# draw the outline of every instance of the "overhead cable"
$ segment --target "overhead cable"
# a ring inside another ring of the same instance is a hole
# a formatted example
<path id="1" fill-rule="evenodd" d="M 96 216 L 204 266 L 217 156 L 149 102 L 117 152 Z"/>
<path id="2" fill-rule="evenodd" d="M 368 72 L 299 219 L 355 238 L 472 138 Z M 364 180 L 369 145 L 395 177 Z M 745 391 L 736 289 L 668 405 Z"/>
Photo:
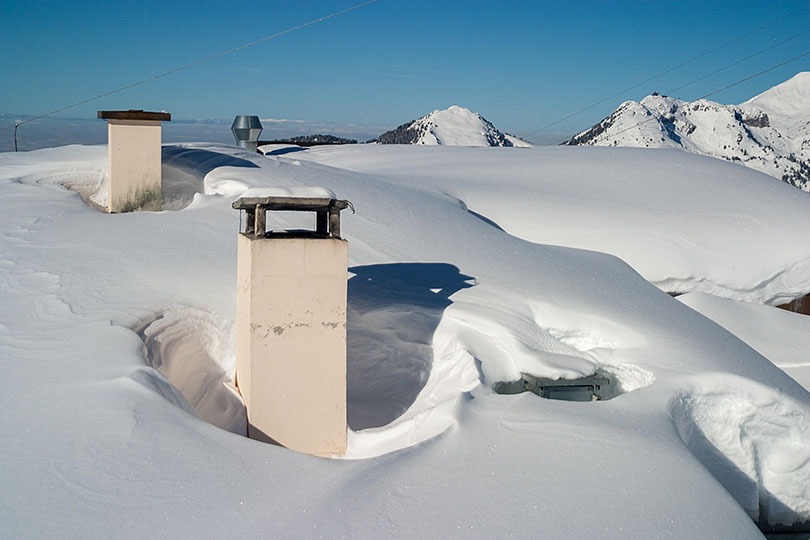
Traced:
<path id="1" fill-rule="evenodd" d="M 16 142 L 16 127 L 84 104 L 150 82 L 199 65 L 241 50 L 313 25 L 374 3 L 378 0 L 369 0 L 350 7 L 310 21 L 262 38 L 193 62 L 152 76 L 77 102 L 15 123 L 15 144 Z"/>
<path id="2" fill-rule="evenodd" d="M 708 97 L 733 87 L 771 71 L 806 56 L 810 55 L 810 50 L 805 52 L 790 59 L 775 65 L 723 87 L 706 94 L 696 99 L 695 101 L 708 98 Z M 658 116 L 652 116 L 647 119 L 614 133 L 613 136 L 616 136 L 653 120 L 657 120 Z"/>
<path id="3" fill-rule="evenodd" d="M 665 93 L 668 95 L 673 95 L 678 91 L 684 88 L 718 73 L 752 58 L 762 53 L 777 47 L 800 36 L 810 33 L 810 29 L 809 29 L 792 36 L 786 39 L 768 47 L 760 50 L 752 54 L 700 77 L 684 84 Z"/>
<path id="4" fill-rule="evenodd" d="M 777 19 L 769 22 L 734 38 L 718 46 L 697 55 L 670 68 L 616 93 L 570 114 L 522 136 L 525 138 L 544 130 L 599 105 L 615 98 L 629 91 L 637 88 L 647 83 L 719 50 L 767 27 L 777 23 L 793 15 L 810 7 L 810 3 L 790 12 Z"/>

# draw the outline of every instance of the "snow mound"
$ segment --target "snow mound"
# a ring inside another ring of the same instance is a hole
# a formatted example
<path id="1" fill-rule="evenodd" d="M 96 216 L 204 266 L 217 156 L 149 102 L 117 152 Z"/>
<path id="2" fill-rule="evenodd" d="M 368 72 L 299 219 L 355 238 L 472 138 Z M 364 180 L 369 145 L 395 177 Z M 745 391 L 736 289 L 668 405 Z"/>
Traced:
<path id="1" fill-rule="evenodd" d="M 691 102 L 656 94 L 645 97 L 641 102 L 628 101 L 620 105 L 613 113 L 591 128 L 574 136 L 565 144 L 572 145 L 622 146 L 653 148 L 674 148 L 735 162 L 780 179 L 805 191 L 810 191 L 810 86 L 810 72 L 804 72 L 740 105 L 724 105 L 703 99 Z"/>
<path id="2" fill-rule="evenodd" d="M 601 370 L 612 376 L 618 385 L 616 392 L 622 394 L 634 391 L 649 386 L 655 382 L 655 375 L 650 371 L 636 364 L 628 362 L 624 362 L 615 365 L 607 364 L 602 365 Z"/>
<path id="3" fill-rule="evenodd" d="M 559 245 L 608 253 L 618 256 L 662 290 L 673 293 L 701 291 L 745 301 L 780 305 L 810 292 L 810 245 L 805 238 L 810 226 L 810 196 L 753 170 L 681 151 L 626 148 L 538 147 L 518 152 L 494 149 L 365 145 L 361 148 L 313 148 L 300 158 L 385 179 L 393 183 L 449 194 L 458 206 L 502 236 L 510 235 L 541 244 Z"/>
<path id="4" fill-rule="evenodd" d="M 810 407 L 805 403 L 799 403 L 773 389 L 743 378 L 727 374 L 703 374 L 700 382 L 674 399 L 671 405 L 672 415 L 681 438 L 700 461 L 726 488 L 755 521 L 771 525 L 791 525 L 810 521 Z"/>
<path id="5" fill-rule="evenodd" d="M 508 146 L 528 147 L 532 145 L 512 135 L 506 135 L 499 131 L 495 126 L 480 115 L 465 108 L 454 105 L 445 110 L 436 110 L 418 119 L 400 126 L 394 130 L 382 134 L 378 139 L 379 144 L 406 144 L 429 145 L 462 146 Z"/>

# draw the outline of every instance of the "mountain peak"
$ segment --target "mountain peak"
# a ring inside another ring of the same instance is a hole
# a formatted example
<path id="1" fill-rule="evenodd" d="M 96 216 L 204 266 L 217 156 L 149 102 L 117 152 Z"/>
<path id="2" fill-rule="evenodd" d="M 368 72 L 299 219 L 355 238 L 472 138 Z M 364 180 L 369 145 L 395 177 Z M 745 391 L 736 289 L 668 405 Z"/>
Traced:
<path id="1" fill-rule="evenodd" d="M 394 130 L 384 133 L 376 141 L 381 144 L 411 144 L 461 146 L 531 146 L 524 141 L 501 132 L 491 123 L 479 114 L 458 105 L 453 105 L 447 109 L 434 111 L 418 119 L 401 125 Z"/>
<path id="2" fill-rule="evenodd" d="M 689 102 L 655 93 L 646 97 L 639 102 L 625 101 L 610 115 L 591 128 L 576 135 L 564 144 L 573 145 L 618 146 L 661 148 L 677 148 L 691 152 L 736 162 L 780 179 L 805 191 L 810 191 L 810 72 L 803 72 L 739 105 L 725 105 L 704 99 Z"/>
<path id="3" fill-rule="evenodd" d="M 741 108 L 756 108 L 770 115 L 786 122 L 798 123 L 810 121 L 810 71 L 798 73 L 790 79 L 763 92 L 740 105 Z"/>

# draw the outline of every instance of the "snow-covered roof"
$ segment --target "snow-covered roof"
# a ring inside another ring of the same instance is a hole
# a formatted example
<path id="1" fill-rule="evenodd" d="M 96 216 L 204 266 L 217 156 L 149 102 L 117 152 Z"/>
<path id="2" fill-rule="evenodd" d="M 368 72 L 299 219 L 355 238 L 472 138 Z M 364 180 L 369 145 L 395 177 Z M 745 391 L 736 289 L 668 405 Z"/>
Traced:
<path id="1" fill-rule="evenodd" d="M 810 247 L 806 241 L 810 196 L 766 176 L 725 162 L 680 152 L 593 148 L 491 149 L 361 145 L 313 149 L 270 157 L 217 145 L 165 146 L 164 188 L 171 211 L 107 215 L 91 209 L 72 190 L 100 193 L 105 182 L 106 148 L 77 146 L 0 156 L 0 373 L 5 383 L 0 420 L 0 532 L 11 538 L 79 537 L 174 538 L 186 537 L 415 538 L 506 537 L 521 523 L 538 523 L 547 537 L 761 538 L 752 518 L 772 523 L 810 520 L 810 393 L 738 337 L 660 289 L 707 290 L 737 300 L 772 302 L 808 292 Z M 233 373 L 237 218 L 230 204 L 250 188 L 297 193 L 305 186 L 318 186 L 354 203 L 357 214 L 345 217 L 342 230 L 349 243 L 348 328 L 349 461 L 317 459 L 243 438 L 244 409 L 224 384 Z M 573 378 L 599 369 L 612 373 L 623 393 L 609 402 L 579 403 L 545 400 L 531 394 L 499 395 L 490 386 L 526 373 Z"/>

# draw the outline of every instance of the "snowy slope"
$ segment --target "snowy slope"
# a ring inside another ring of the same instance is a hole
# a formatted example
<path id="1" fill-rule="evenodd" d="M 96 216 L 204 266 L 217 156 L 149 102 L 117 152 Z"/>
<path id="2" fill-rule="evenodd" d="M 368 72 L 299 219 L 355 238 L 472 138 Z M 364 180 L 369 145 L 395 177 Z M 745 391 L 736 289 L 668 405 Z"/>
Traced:
<path id="1" fill-rule="evenodd" d="M 785 146 L 795 158 L 800 167 L 799 171 L 792 173 L 793 184 L 800 185 L 798 181 L 803 179 L 803 189 L 808 190 L 808 178 L 810 178 L 810 72 L 801 72 L 786 82 L 776 86 L 749 100 L 740 105 L 741 110 L 750 116 L 757 115 L 759 110 L 767 116 L 771 127 L 789 141 Z"/>
<path id="2" fill-rule="evenodd" d="M 527 241 L 518 237 L 564 206 L 582 216 L 599 209 L 599 227 L 580 222 L 580 237 L 603 228 L 632 246 L 641 227 L 694 249 L 677 252 L 696 283 L 715 265 L 726 289 L 741 297 L 749 283 L 762 299 L 795 295 L 796 284 L 809 281 L 806 247 L 783 235 L 784 222 L 807 219 L 805 195 L 746 171 L 740 190 L 738 167 L 678 152 L 566 148 L 536 149 L 384 147 L 374 145 L 297 151 L 269 158 L 228 146 L 190 144 L 164 147 L 165 190 L 174 193 L 174 211 L 105 215 L 90 208 L 65 184 L 89 193 L 103 192 L 106 147 L 71 147 L 0 156 L 0 402 L 0 538 L 467 538 L 523 535 L 524 523 L 540 523 L 547 538 L 762 538 L 752 520 L 787 524 L 810 519 L 810 393 L 732 334 L 653 286 L 621 260 L 607 254 Z M 237 214 L 230 202 L 250 188 L 282 190 L 286 193 L 326 189 L 353 202 L 358 214 L 344 216 L 342 229 L 349 242 L 349 453 L 350 461 L 314 458 L 239 437 L 239 402 L 221 391 L 233 368 Z M 574 403 L 495 393 L 490 386 L 526 373 L 572 377 L 598 369 L 610 373 L 621 395 L 604 402 Z M 697 220 L 703 210 L 652 219 L 665 205 L 648 190 L 630 198 L 653 172 L 668 167 L 691 178 L 689 198 L 715 208 L 732 201 L 743 208 L 718 220 Z M 607 163 L 622 171 L 623 187 L 594 195 L 589 177 L 612 179 Z M 742 245 L 752 231 L 754 247 L 713 258 L 714 238 Z M 760 234 L 772 240 L 767 265 L 752 258 Z M 781 212 L 748 215 L 747 198 Z M 564 185 L 551 179 L 577 163 Z M 573 237 L 574 220 L 558 231 Z M 199 416 L 235 431 L 218 430 Z"/>
<path id="3" fill-rule="evenodd" d="M 418 119 L 402 125 L 394 130 L 382 134 L 378 139 L 379 144 L 406 144 L 429 145 L 462 146 L 518 146 L 528 147 L 530 144 L 515 137 L 501 132 L 479 114 L 458 106 L 452 106 L 445 110 L 436 110 Z"/>
<path id="4" fill-rule="evenodd" d="M 700 291 L 751 302 L 780 305 L 810 292 L 810 247 L 805 234 L 810 228 L 810 196 L 759 173 L 717 160 L 678 151 L 623 148 L 538 147 L 528 150 L 374 146 L 365 148 L 319 148 L 296 154 L 300 158 L 389 179 L 396 184 L 443 192 L 459 200 L 474 215 L 482 216 L 509 234 L 533 242 L 606 252 L 620 257 L 654 285 L 669 293 Z"/>
<path id="5" fill-rule="evenodd" d="M 791 79 L 740 105 L 723 105 L 707 100 L 687 102 L 674 98 L 655 94 L 645 97 L 641 102 L 627 101 L 597 125 L 575 136 L 565 144 L 572 145 L 623 146 L 659 148 L 677 148 L 738 163 L 773 176 L 806 191 L 810 191 L 810 91 L 810 72 L 800 73 Z"/>
<path id="6" fill-rule="evenodd" d="M 810 72 L 800 72 L 789 80 L 772 88 L 741 104 L 740 107 L 745 110 L 762 111 L 768 115 L 771 125 L 778 129 L 789 138 L 793 140 L 805 140 L 804 148 L 806 152 L 809 143 L 806 142 L 810 128 Z"/>
<path id="7" fill-rule="evenodd" d="M 767 306 L 724 299 L 703 293 L 691 293 L 677 297 L 685 304 L 713 320 L 736 335 L 785 371 L 810 391 L 810 317 Z"/>

